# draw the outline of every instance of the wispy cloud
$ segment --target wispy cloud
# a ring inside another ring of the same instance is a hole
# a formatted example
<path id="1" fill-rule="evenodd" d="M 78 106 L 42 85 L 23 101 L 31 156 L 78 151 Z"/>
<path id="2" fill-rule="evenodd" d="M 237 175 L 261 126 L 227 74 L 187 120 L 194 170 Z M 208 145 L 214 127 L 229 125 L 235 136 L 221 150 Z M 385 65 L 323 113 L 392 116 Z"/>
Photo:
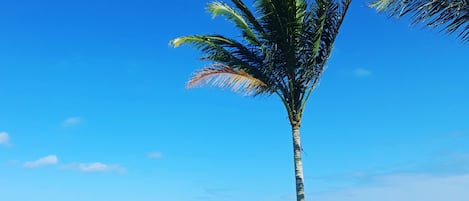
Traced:
<path id="1" fill-rule="evenodd" d="M 110 165 L 99 162 L 92 162 L 90 163 L 75 163 L 61 167 L 61 169 L 66 170 L 75 170 L 77 171 L 89 173 L 94 172 L 110 172 L 125 173 L 126 169 L 122 166 L 113 164 L 114 165 Z"/>
<path id="2" fill-rule="evenodd" d="M 230 190 L 231 189 L 225 188 L 204 188 L 205 193 L 211 196 L 227 196 L 225 195 L 229 194 Z"/>
<path id="3" fill-rule="evenodd" d="M 331 187 L 313 195 L 316 200 L 327 201 L 334 201 L 338 200 L 345 201 L 365 201 L 388 200 L 411 201 L 416 200 L 435 201 L 458 200 L 464 201 L 460 198 L 469 198 L 469 192 L 466 187 L 469 186 L 469 153 L 465 152 L 460 152 L 447 155 L 441 158 L 421 163 L 406 166 L 406 164 L 400 168 L 383 168 L 372 170 L 334 176 L 327 178 L 327 183 L 337 183 Z M 321 181 L 321 178 L 313 178 L 316 182 Z"/>
<path id="4" fill-rule="evenodd" d="M 54 165 L 58 163 L 58 157 L 55 155 L 49 155 L 34 161 L 25 162 L 23 166 L 27 168 L 34 168 L 51 165 Z"/>
<path id="5" fill-rule="evenodd" d="M 469 192 L 466 187 L 469 186 L 469 174 L 465 174 L 448 176 L 439 176 L 423 174 L 393 174 L 377 177 L 376 177 L 374 183 L 363 186 L 358 186 L 346 188 L 339 190 L 320 193 L 315 195 L 315 200 L 328 201 L 334 201 L 338 200 L 345 201 L 365 201 L 388 200 L 411 201 L 417 200 L 434 201 L 461 200 L 461 198 L 469 198 Z"/>
<path id="6" fill-rule="evenodd" d="M 79 124 L 80 123 L 83 121 L 81 117 L 71 117 L 66 119 L 62 122 L 62 126 L 67 127 Z"/>
<path id="7" fill-rule="evenodd" d="M 231 198 L 233 197 L 232 190 L 231 190 L 227 188 L 204 188 L 202 194 L 194 197 L 195 200 L 203 200 L 207 201 L 218 200 L 226 200 L 227 198 Z"/>
<path id="8" fill-rule="evenodd" d="M 163 157 L 163 154 L 160 152 L 150 152 L 152 153 L 148 153 L 147 156 L 148 158 L 155 159 L 159 159 Z"/>
<path id="9" fill-rule="evenodd" d="M 372 74 L 372 72 L 366 69 L 362 68 L 356 68 L 358 69 L 354 69 L 352 72 L 354 76 L 359 77 L 364 77 L 371 76 Z"/>
<path id="10" fill-rule="evenodd" d="M 9 145 L 9 134 L 6 132 L 0 132 L 0 145 L 5 145 L 3 146 Z"/>

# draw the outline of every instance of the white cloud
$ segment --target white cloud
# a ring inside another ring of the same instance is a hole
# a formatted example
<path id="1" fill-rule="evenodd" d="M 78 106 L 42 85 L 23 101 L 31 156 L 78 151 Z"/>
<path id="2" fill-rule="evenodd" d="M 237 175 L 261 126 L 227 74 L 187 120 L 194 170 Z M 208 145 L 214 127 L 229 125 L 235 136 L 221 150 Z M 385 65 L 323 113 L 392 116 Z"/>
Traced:
<path id="1" fill-rule="evenodd" d="M 364 77 L 371 76 L 372 74 L 372 72 L 366 69 L 362 68 L 358 68 L 352 71 L 352 72 L 354 76 L 360 77 Z"/>
<path id="2" fill-rule="evenodd" d="M 339 190 L 320 193 L 311 196 L 314 200 L 323 201 L 334 201 L 338 200 L 345 201 L 374 201 L 378 200 L 383 201 L 413 201 L 417 200 L 434 201 L 446 201 L 450 200 L 455 201 L 469 201 L 469 192 L 468 188 L 469 184 L 469 174 L 465 174 L 446 176 L 440 176 L 425 174 L 391 174 L 389 175 L 379 176 L 375 177 L 373 182 L 369 185 L 363 186 L 350 187 Z"/>
<path id="3" fill-rule="evenodd" d="M 99 162 L 94 162 L 90 163 L 75 163 L 62 167 L 62 169 L 67 170 L 75 170 L 83 172 L 115 172 L 122 173 L 126 172 L 126 169 L 118 165 L 109 165 Z"/>
<path id="4" fill-rule="evenodd" d="M 163 157 L 163 154 L 160 152 L 152 152 L 146 155 L 148 156 L 146 157 L 154 159 L 158 159 Z"/>
<path id="5" fill-rule="evenodd" d="M 9 145 L 9 134 L 6 132 L 0 132 L 0 145 Z"/>
<path id="6" fill-rule="evenodd" d="M 65 119 L 62 124 L 65 127 L 74 125 L 78 124 L 82 122 L 82 118 L 78 117 L 71 117 L 66 119 Z"/>
<path id="7" fill-rule="evenodd" d="M 27 168 L 33 168 L 50 165 L 54 165 L 58 163 L 58 157 L 55 155 L 50 155 L 39 159 L 35 161 L 25 162 L 23 166 Z"/>

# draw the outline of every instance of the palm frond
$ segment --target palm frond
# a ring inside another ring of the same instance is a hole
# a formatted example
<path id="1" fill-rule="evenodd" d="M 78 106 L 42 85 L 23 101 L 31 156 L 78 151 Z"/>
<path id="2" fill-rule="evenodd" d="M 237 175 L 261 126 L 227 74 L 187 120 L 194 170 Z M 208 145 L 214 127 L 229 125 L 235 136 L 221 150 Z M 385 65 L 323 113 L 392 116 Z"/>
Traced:
<path id="1" fill-rule="evenodd" d="M 230 39 L 220 35 L 196 35 L 190 36 L 179 37 L 169 42 L 175 47 L 185 44 L 192 45 L 203 52 L 205 54 L 201 59 L 209 60 L 229 66 L 233 68 L 241 69 L 266 82 L 269 82 L 267 77 L 261 68 L 264 64 L 262 53 L 256 51 L 256 49 L 249 48 L 233 39 Z"/>
<path id="2" fill-rule="evenodd" d="M 316 0 L 316 6 L 313 11 L 306 16 L 304 24 L 305 24 L 303 32 L 301 46 L 304 47 L 300 52 L 301 56 L 299 60 L 300 64 L 298 69 L 299 71 L 298 75 L 305 85 L 305 87 L 311 86 L 311 82 L 317 82 L 329 57 L 332 50 L 333 44 L 339 32 L 339 29 L 343 21 L 351 1 L 349 0 L 344 0 L 340 3 L 323 0 Z"/>
<path id="3" fill-rule="evenodd" d="M 229 62 L 235 60 L 238 62 L 245 62 L 248 64 L 261 62 L 254 52 L 248 50 L 247 47 L 236 41 L 219 35 L 196 35 L 192 36 L 187 36 L 176 38 L 169 43 L 175 47 L 185 44 L 192 45 L 198 49 L 200 49 L 206 55 L 201 59 L 206 59 L 221 63 Z"/>
<path id="4" fill-rule="evenodd" d="M 218 43 L 224 42 L 229 44 L 231 42 L 230 40 L 212 35 L 196 35 L 192 36 L 185 36 L 174 39 L 170 41 L 170 45 L 171 45 L 176 48 L 184 44 L 191 44 L 196 46 L 196 48 L 199 48 L 204 46 L 208 46 L 212 47 L 218 45 L 214 42 L 218 40 Z"/>
<path id="5" fill-rule="evenodd" d="M 222 88 L 228 88 L 235 92 L 241 93 L 245 95 L 256 95 L 264 93 L 268 91 L 267 85 L 263 82 L 243 70 L 237 70 L 229 67 L 222 64 L 213 64 L 213 65 L 202 69 L 197 71 L 189 81 L 186 88 L 191 88 L 198 87 L 206 85 L 216 86 Z"/>
<path id="6" fill-rule="evenodd" d="M 264 36 L 265 34 L 264 28 L 262 26 L 259 22 L 258 20 L 245 4 L 240 0 L 231 0 L 236 7 L 237 7 L 240 12 L 240 13 L 244 18 L 249 23 L 253 30 L 255 30 L 260 36 Z"/>
<path id="7" fill-rule="evenodd" d="M 237 12 L 234 8 L 225 3 L 219 2 L 211 2 L 207 8 L 208 11 L 212 13 L 213 17 L 222 16 L 226 17 L 229 20 L 233 22 L 236 26 L 237 27 L 242 30 L 243 37 L 248 41 L 252 43 L 259 44 L 258 38 L 256 36 L 246 21 L 241 14 Z"/>
<path id="8" fill-rule="evenodd" d="M 193 46 L 200 50 L 204 53 L 203 60 L 210 60 L 237 70 L 242 70 L 248 73 L 255 78 L 260 80 L 268 85 L 270 89 L 269 94 L 275 93 L 279 89 L 285 89 L 285 86 L 279 86 L 278 79 L 275 73 L 266 73 L 263 68 L 265 63 L 262 55 L 263 54 L 255 51 L 256 49 L 251 49 L 236 41 L 220 35 L 196 35 L 192 36 L 188 36 L 180 37 L 170 41 L 170 45 L 177 47 L 184 44 Z"/>
<path id="9" fill-rule="evenodd" d="M 445 31 L 450 34 L 457 34 L 459 38 L 468 42 L 469 42 L 469 0 L 376 0 L 369 5 L 380 12 L 385 12 L 389 14 L 389 16 L 395 16 L 400 17 L 409 15 L 412 19 L 414 24 L 424 24 L 429 27 L 440 27 L 442 31 Z"/>

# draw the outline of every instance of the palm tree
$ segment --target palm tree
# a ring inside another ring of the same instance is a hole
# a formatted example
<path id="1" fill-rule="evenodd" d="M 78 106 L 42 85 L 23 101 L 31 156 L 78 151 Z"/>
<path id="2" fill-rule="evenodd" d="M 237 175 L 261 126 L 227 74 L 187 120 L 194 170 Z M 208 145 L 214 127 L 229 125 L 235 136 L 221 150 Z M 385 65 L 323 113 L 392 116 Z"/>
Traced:
<path id="1" fill-rule="evenodd" d="M 465 41 L 469 42 L 469 7 L 468 0 L 376 0 L 369 5 L 374 8 L 375 8 L 380 12 L 387 12 L 391 16 L 396 16 L 398 17 L 410 15 L 413 20 L 413 24 L 422 23 L 429 27 L 442 27 L 442 30 L 446 30 L 446 32 L 451 34 L 458 33 L 458 37 Z"/>
<path id="2" fill-rule="evenodd" d="M 210 84 L 217 87 L 228 88 L 241 93 L 254 96 L 264 94 L 269 95 L 276 94 L 282 101 L 287 111 L 292 130 L 297 201 L 304 201 L 304 181 L 302 161 L 301 157 L 300 128 L 304 109 L 309 96 L 318 83 L 332 49 L 332 47 L 351 0 L 317 0 L 312 3 L 305 0 L 254 0 L 253 12 L 240 0 L 232 0 L 233 6 L 220 2 L 213 2 L 209 4 L 207 10 L 215 16 L 223 16 L 236 25 L 242 36 L 240 41 L 220 35 L 195 35 L 176 38 L 169 43 L 176 48 L 183 44 L 189 44 L 200 50 L 204 55 L 202 59 L 212 61 L 212 64 L 197 71 L 189 81 L 186 87 L 190 88 Z"/>

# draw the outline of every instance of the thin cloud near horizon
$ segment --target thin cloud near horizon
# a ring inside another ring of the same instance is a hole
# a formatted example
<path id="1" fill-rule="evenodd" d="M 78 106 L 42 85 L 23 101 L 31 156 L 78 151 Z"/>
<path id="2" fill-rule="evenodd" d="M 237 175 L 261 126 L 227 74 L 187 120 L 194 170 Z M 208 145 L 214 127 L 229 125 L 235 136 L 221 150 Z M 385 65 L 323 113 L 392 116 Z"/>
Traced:
<path id="1" fill-rule="evenodd" d="M 159 152 L 151 152 L 147 154 L 147 157 L 153 159 L 159 159 L 163 157 L 163 153 Z"/>
<path id="2" fill-rule="evenodd" d="M 100 162 L 92 162 L 88 163 L 74 163 L 60 167 L 60 169 L 65 170 L 73 170 L 81 172 L 89 173 L 98 172 L 111 172 L 124 173 L 128 170 L 127 169 L 119 165 L 115 164 L 107 164 Z"/>
<path id="3" fill-rule="evenodd" d="M 54 165 L 58 163 L 58 157 L 55 155 L 49 155 L 38 159 L 34 161 L 29 161 L 24 163 L 23 166 L 23 167 L 28 168 L 36 168 L 45 166 Z"/>
<path id="4" fill-rule="evenodd" d="M 469 186 L 469 173 L 456 175 L 440 176 L 425 174 L 393 174 L 374 177 L 371 184 L 348 187 L 332 191 L 318 193 L 313 196 L 318 200 L 327 201 L 343 200 L 341 201 L 372 201 L 385 199 L 384 195 L 392 195 L 392 200 L 407 201 L 421 200 L 432 201 L 460 200 L 460 198 L 469 197 L 469 191 L 467 191 L 467 186 Z"/>

